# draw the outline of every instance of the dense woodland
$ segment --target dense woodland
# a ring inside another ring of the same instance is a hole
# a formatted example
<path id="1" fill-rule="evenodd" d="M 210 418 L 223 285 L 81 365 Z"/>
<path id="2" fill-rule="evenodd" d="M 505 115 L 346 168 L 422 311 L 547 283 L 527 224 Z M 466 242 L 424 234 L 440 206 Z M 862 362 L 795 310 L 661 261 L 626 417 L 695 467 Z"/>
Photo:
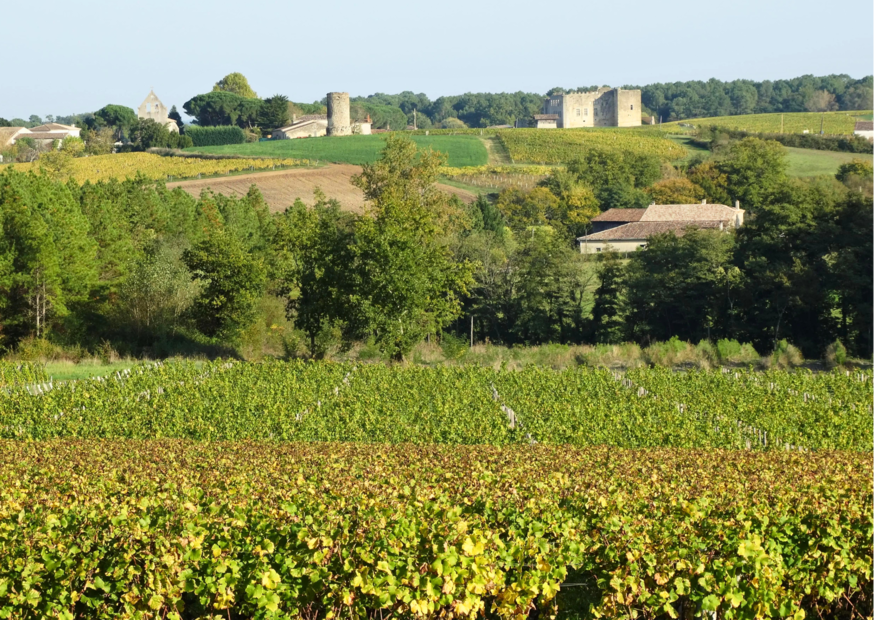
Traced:
<path id="1" fill-rule="evenodd" d="M 442 154 L 417 151 L 412 141 L 399 135 L 389 138 L 382 160 L 366 167 L 357 181 L 373 205 L 365 215 L 355 215 L 321 194 L 311 209 L 299 201 L 283 213 L 271 214 L 256 188 L 240 199 L 205 193 L 198 198 L 145 179 L 78 185 L 6 169 L 0 177 L 0 344 L 6 351 L 38 345 L 94 349 L 104 346 L 133 355 L 169 355 L 174 353 L 320 355 L 333 346 L 365 341 L 396 360 L 426 337 L 468 333 L 472 316 L 476 341 L 516 344 L 681 340 L 739 339 L 768 354 L 784 338 L 815 358 L 837 338 L 855 355 L 871 355 L 872 245 L 872 164 L 861 160 L 842 167 L 836 178 L 803 181 L 787 177 L 782 146 L 750 137 L 730 144 L 714 159 L 677 169 L 646 155 L 591 150 L 529 191 L 509 189 L 468 206 L 434 188 Z M 653 237 L 647 250 L 628 257 L 602 255 L 597 259 L 581 256 L 572 241 L 602 209 L 697 201 L 729 203 L 739 199 L 749 215 L 739 233 L 704 231 Z"/>

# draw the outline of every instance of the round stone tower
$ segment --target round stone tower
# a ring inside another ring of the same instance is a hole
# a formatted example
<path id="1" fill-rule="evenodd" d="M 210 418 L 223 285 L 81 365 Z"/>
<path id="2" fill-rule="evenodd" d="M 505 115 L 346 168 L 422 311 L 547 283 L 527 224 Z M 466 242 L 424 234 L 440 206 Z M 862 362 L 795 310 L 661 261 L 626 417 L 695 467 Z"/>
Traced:
<path id="1" fill-rule="evenodd" d="M 346 92 L 331 92 L 327 94 L 327 114 L 328 118 L 327 131 L 327 136 L 338 135 L 352 135 L 352 130 L 350 116 L 350 105 L 349 94 Z"/>

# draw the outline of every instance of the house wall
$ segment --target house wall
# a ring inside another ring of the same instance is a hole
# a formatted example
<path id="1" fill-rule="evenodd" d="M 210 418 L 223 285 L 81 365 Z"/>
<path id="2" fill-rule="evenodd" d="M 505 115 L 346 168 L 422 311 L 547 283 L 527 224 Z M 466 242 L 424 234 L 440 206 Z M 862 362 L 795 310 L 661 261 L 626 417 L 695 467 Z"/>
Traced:
<path id="1" fill-rule="evenodd" d="M 856 130 L 858 131 L 854 131 L 854 135 L 863 137 L 870 140 L 874 139 L 874 131 Z"/>
<path id="2" fill-rule="evenodd" d="M 541 128 L 557 128 L 558 126 L 556 120 L 536 120 L 536 128 L 540 129 Z"/>
<path id="3" fill-rule="evenodd" d="M 327 132 L 327 121 L 312 121 L 303 123 L 296 127 L 287 128 L 285 131 L 275 130 L 272 135 L 273 139 L 290 139 L 325 136 Z"/>
<path id="4" fill-rule="evenodd" d="M 641 239 L 637 240 L 625 240 L 603 241 L 583 241 L 579 243 L 581 254 L 591 254 L 600 253 L 606 251 L 608 247 L 614 251 L 622 253 L 633 252 L 638 250 L 647 243 L 646 239 Z"/>

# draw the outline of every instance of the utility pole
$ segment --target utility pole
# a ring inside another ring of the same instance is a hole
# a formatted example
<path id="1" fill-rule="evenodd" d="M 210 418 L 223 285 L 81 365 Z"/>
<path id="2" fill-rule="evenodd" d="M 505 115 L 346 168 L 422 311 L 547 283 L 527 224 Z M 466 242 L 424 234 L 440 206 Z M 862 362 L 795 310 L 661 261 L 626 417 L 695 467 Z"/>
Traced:
<path id="1" fill-rule="evenodd" d="M 781 129 L 780 133 L 783 134 L 784 132 L 784 114 L 781 113 Z"/>
<path id="2" fill-rule="evenodd" d="M 820 135 L 823 135 L 824 133 L 824 111 L 821 116 L 821 124 Z"/>
<path id="3" fill-rule="evenodd" d="M 414 130 L 417 130 L 417 111 L 414 107 L 414 120 L 413 127 L 414 125 Z"/>

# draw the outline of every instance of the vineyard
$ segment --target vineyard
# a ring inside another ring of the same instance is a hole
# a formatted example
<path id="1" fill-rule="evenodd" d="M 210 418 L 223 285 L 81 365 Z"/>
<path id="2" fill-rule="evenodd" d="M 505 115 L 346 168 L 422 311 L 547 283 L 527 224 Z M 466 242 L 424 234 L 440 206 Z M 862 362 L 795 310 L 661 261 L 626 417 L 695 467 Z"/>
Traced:
<path id="1" fill-rule="evenodd" d="M 19 618 L 455 618 L 480 617 L 524 619 L 532 608 L 546 615 L 571 607 L 591 618 L 690 618 L 711 610 L 723 618 L 863 617 L 871 612 L 871 455 L 859 453 L 735 452 L 661 449 L 630 450 L 533 445 L 513 448 L 346 444 L 213 443 L 166 441 L 65 441 L 0 443 L 0 616 Z"/>
<path id="2" fill-rule="evenodd" d="M 139 174 L 149 179 L 166 181 L 225 175 L 237 172 L 294 168 L 308 164 L 307 160 L 289 159 L 245 159 L 241 158 L 205 159 L 194 157 L 166 157 L 150 153 L 137 152 L 76 158 L 72 160 L 69 176 L 80 183 L 132 178 Z M 39 171 L 39 161 L 29 163 L 12 164 L 17 171 Z"/>
<path id="3" fill-rule="evenodd" d="M 512 187 L 530 191 L 552 171 L 555 167 L 547 166 L 531 165 L 529 166 L 473 166 L 457 168 L 441 167 L 440 172 L 442 176 L 457 182 L 472 186 L 493 190 L 501 190 Z"/>
<path id="4" fill-rule="evenodd" d="M 781 371 L 716 373 L 644 369 L 619 376 L 606 369 L 576 368 L 559 372 L 530 367 L 518 372 L 503 372 L 481 367 L 398 367 L 336 363 L 278 362 L 259 364 L 219 362 L 202 365 L 179 363 L 142 366 L 110 377 L 72 383 L 31 385 L 0 392 L 0 438 L 38 440 L 61 438 L 187 439 L 217 441 L 313 441 L 475 444 L 505 445 L 536 442 L 580 446 L 609 445 L 626 448 L 671 447 L 782 450 L 872 450 L 871 378 L 841 374 L 813 375 Z"/>
<path id="5" fill-rule="evenodd" d="M 868 372 L 692 371 L 641 368 L 622 374 L 586 367 L 557 371 L 534 367 L 509 372 L 474 366 L 437 368 L 304 361 L 253 363 L 145 363 L 104 378 L 55 383 L 38 365 L 0 365 L 0 602 L 0 618 L 466 618 L 530 618 L 532 613 L 578 618 L 694 618 L 713 611 L 719 619 L 871 616 L 872 378 Z"/>
<path id="6" fill-rule="evenodd" d="M 679 126 L 690 125 L 701 127 L 716 126 L 758 133 L 802 133 L 806 131 L 812 134 L 818 134 L 822 123 L 823 132 L 828 135 L 852 135 L 857 118 L 871 113 L 859 110 L 859 112 L 831 112 L 823 113 L 813 112 L 758 114 L 703 118 L 699 118 L 662 124 L 662 128 L 674 130 Z"/>
<path id="7" fill-rule="evenodd" d="M 633 151 L 637 153 L 654 155 L 665 161 L 673 161 L 685 157 L 686 151 L 682 146 L 666 138 L 660 132 L 649 130 L 605 129 L 556 130 L 552 131 L 530 129 L 499 130 L 497 134 L 509 153 L 514 163 L 559 164 L 568 162 L 580 156 L 584 149 L 598 149 L 612 151 Z"/>

